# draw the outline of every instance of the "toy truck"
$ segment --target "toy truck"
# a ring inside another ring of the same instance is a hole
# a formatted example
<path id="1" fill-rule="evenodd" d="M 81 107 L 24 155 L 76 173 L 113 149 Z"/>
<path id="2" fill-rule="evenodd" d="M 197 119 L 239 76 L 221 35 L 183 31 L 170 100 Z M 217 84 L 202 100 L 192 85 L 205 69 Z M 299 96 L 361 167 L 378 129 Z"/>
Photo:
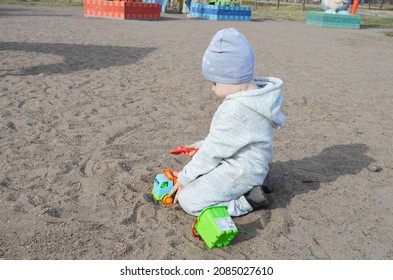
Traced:
<path id="1" fill-rule="evenodd" d="M 171 169 L 164 169 L 161 174 L 157 174 L 154 181 L 154 185 L 152 191 L 153 197 L 157 200 L 162 201 L 163 205 L 168 205 L 172 204 L 174 200 L 174 196 L 169 196 L 169 193 L 177 182 L 177 178 L 174 173 Z M 181 153 L 188 154 L 199 149 L 196 147 L 189 147 L 181 145 L 183 146 L 178 146 L 171 149 L 170 153 L 176 155 L 183 154 Z"/>
<path id="2" fill-rule="evenodd" d="M 154 185 L 152 191 L 153 196 L 156 200 L 161 201 L 164 205 L 168 205 L 172 204 L 174 200 L 174 196 L 169 196 L 169 193 L 177 182 L 177 177 L 176 177 L 171 169 L 164 169 L 161 173 L 156 175 L 154 182 Z"/>

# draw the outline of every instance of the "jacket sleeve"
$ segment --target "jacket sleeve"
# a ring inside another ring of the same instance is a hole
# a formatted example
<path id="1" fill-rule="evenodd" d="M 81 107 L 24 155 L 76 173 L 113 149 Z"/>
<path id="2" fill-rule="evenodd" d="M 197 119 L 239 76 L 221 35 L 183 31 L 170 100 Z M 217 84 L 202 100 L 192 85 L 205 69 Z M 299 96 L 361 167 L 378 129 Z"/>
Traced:
<path id="1" fill-rule="evenodd" d="M 203 145 L 205 141 L 206 140 L 201 140 L 194 143 L 194 145 L 195 145 L 200 149 Z"/>
<path id="2" fill-rule="evenodd" d="M 245 124 L 245 120 L 239 115 L 227 110 L 226 111 L 222 111 L 217 114 L 211 129 L 202 146 L 180 173 L 178 178 L 179 182 L 185 186 L 201 176 L 208 173 L 219 165 L 221 161 L 231 157 L 242 148 L 248 144 L 250 138 L 248 133 L 245 133 L 242 129 Z"/>

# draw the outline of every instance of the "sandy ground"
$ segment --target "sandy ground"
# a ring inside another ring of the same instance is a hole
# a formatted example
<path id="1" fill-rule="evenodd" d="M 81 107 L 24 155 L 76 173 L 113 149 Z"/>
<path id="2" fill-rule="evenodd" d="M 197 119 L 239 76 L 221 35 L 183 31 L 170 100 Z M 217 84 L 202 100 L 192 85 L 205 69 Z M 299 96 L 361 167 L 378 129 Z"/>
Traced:
<path id="1" fill-rule="evenodd" d="M 393 259 L 393 156 L 391 140 L 393 136 L 393 60 L 393 38 L 384 35 L 384 30 L 373 28 L 351 29 L 323 28 L 301 22 L 276 21 L 263 18 L 245 22 L 199 20 L 176 14 L 164 14 L 160 20 L 115 20 L 100 18 L 84 18 L 82 7 L 64 8 L 24 7 L 0 5 L 0 14 L 0 259 L 313 259 Z M 166 207 L 154 201 L 151 192 L 154 176 L 164 168 L 181 169 L 189 157 L 169 155 L 168 151 L 175 145 L 193 143 L 207 135 L 211 116 L 221 101 L 210 94 L 210 84 L 203 79 L 200 69 L 201 57 L 211 38 L 218 30 L 226 27 L 235 27 L 249 38 L 255 49 L 257 75 L 280 77 L 284 82 L 284 112 L 287 117 L 287 126 L 275 134 L 275 151 L 270 173 L 273 193 L 269 194 L 270 207 L 233 220 L 240 231 L 229 247 L 211 249 L 190 234 L 194 217 L 185 214 L 178 206 Z M 373 173 L 372 165 L 383 169 Z"/>

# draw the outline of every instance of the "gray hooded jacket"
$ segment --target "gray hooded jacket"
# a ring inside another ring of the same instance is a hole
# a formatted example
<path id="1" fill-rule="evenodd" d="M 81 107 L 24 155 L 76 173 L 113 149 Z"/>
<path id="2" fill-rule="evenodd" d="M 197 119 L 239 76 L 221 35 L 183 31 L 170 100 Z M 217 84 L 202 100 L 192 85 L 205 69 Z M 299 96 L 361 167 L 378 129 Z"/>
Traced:
<path id="1" fill-rule="evenodd" d="M 178 181 L 186 187 L 200 177 L 209 174 L 209 185 L 216 188 L 221 188 L 225 192 L 229 192 L 238 197 L 248 191 L 254 186 L 262 183 L 267 174 L 272 155 L 272 147 L 273 129 L 282 127 L 285 122 L 285 118 L 281 111 L 282 101 L 281 93 L 283 82 L 277 78 L 256 78 L 259 89 L 240 92 L 227 96 L 214 114 L 209 133 L 205 139 L 195 144 L 200 148 L 192 159 L 179 174 Z"/>

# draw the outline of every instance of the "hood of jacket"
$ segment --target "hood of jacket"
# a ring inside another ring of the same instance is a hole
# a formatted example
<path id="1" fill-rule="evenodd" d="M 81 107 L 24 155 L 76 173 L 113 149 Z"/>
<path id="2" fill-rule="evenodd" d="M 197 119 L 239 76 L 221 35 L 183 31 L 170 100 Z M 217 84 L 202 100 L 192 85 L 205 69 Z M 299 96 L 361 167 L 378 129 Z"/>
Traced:
<path id="1" fill-rule="evenodd" d="M 261 78 L 256 78 L 255 81 L 259 88 L 254 90 L 244 91 L 229 95 L 224 100 L 232 100 L 240 103 L 258 113 L 269 120 L 275 128 L 279 129 L 284 126 L 285 122 L 285 117 L 281 111 L 283 100 L 281 92 L 282 92 L 283 81 L 277 78 L 269 77 L 265 77 Z"/>

